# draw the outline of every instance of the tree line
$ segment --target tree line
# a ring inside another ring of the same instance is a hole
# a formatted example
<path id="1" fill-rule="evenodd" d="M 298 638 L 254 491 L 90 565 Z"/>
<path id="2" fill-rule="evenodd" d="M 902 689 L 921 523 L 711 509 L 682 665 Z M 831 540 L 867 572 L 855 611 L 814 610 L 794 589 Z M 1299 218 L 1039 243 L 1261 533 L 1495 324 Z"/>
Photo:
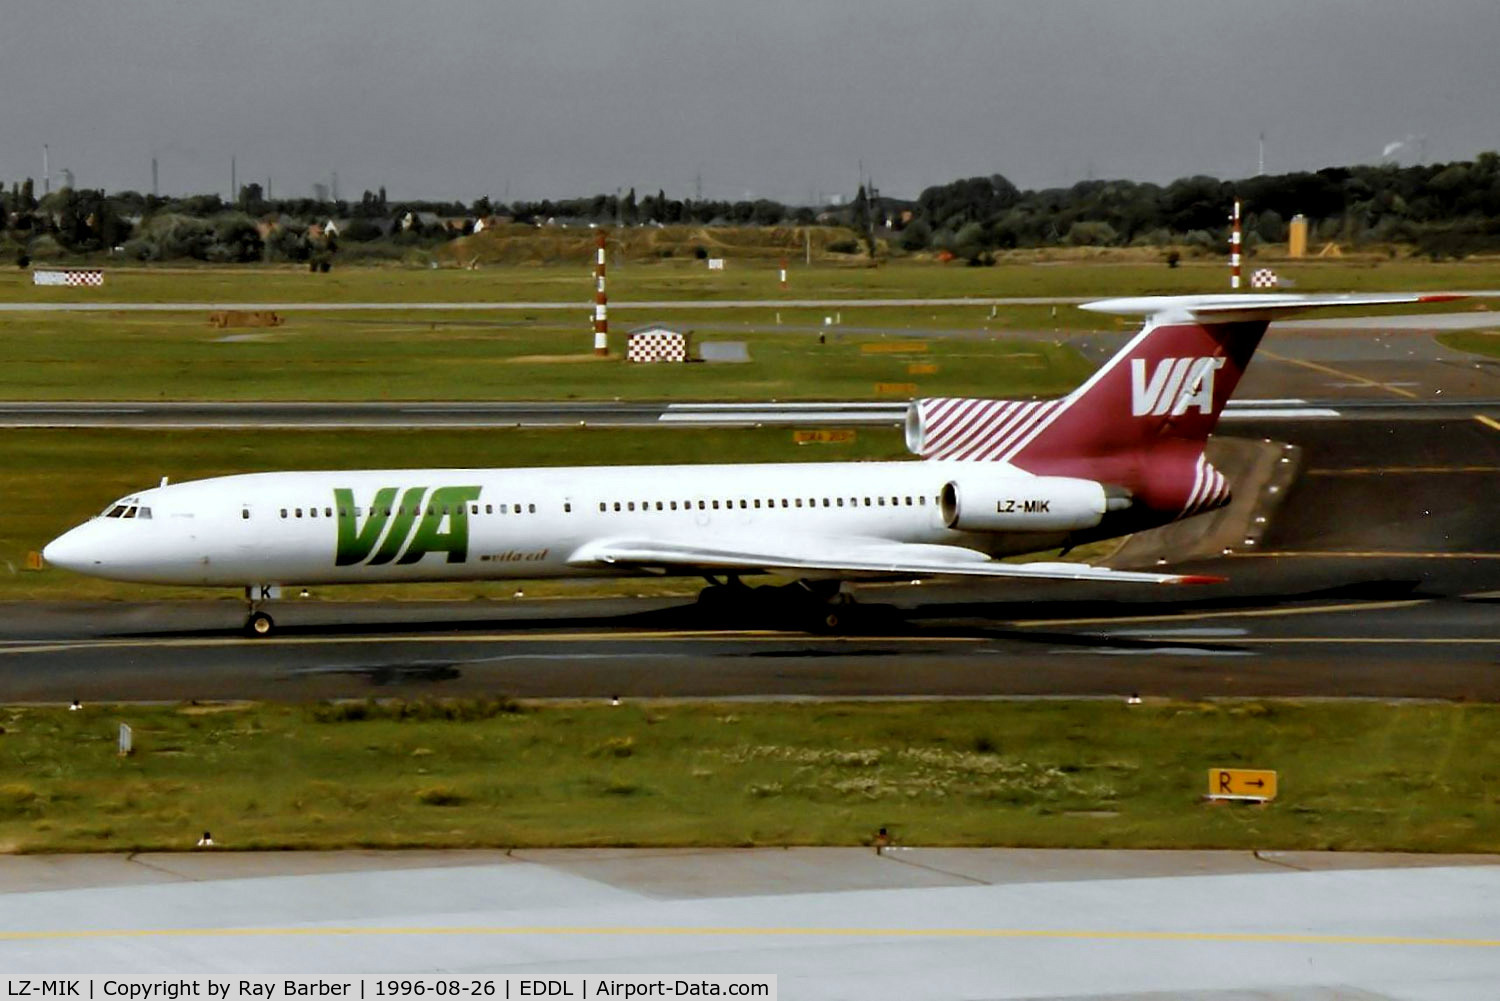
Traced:
<path id="1" fill-rule="evenodd" d="M 1308 220 L 1311 239 L 1351 246 L 1403 246 L 1439 259 L 1500 250 L 1500 154 L 1486 151 L 1470 161 L 1443 164 L 1352 166 L 1230 180 L 1194 175 L 1162 185 L 1124 180 L 1087 180 L 1065 188 L 1021 190 L 1000 174 L 962 179 L 925 189 L 915 201 L 869 196 L 863 186 L 847 205 L 797 206 L 766 199 L 730 201 L 669 198 L 664 191 L 501 203 L 484 196 L 473 201 L 388 201 L 385 190 L 365 191 L 359 200 L 270 199 L 258 184 L 245 184 L 232 202 L 214 194 L 173 197 L 67 188 L 38 197 L 32 179 L 0 186 L 3 244 L 21 261 L 32 256 L 112 254 L 139 261 L 182 259 L 227 262 L 324 260 L 343 243 L 382 247 L 394 254 L 456 238 L 497 219 L 538 226 L 573 224 L 755 226 L 832 224 L 851 227 L 865 241 L 864 253 L 937 252 L 983 264 L 999 250 L 1056 246 L 1167 246 L 1217 251 L 1227 243 L 1229 206 L 1237 198 L 1243 202 L 1246 246 L 1286 241 L 1289 221 L 1299 213 Z M 337 232 L 321 232 L 328 221 L 337 221 Z M 852 240 L 838 249 L 859 253 Z"/>

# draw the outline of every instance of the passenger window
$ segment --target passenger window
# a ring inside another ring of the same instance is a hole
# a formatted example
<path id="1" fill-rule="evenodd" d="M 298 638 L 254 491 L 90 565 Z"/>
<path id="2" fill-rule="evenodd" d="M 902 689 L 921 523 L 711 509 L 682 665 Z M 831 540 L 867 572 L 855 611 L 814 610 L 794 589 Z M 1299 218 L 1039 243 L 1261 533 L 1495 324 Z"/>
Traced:
<path id="1" fill-rule="evenodd" d="M 631 511 L 635 511 L 635 502 L 627 502 L 627 510 Z"/>
<path id="2" fill-rule="evenodd" d="M 288 509 L 280 509 L 280 517 L 285 520 L 288 516 Z"/>
<path id="3" fill-rule="evenodd" d="M 739 504 L 740 509 L 746 509 L 748 505 L 746 499 L 740 499 Z"/>
<path id="4" fill-rule="evenodd" d="M 702 510 L 706 509 L 706 501 L 701 500 L 697 502 L 698 504 L 698 509 Z"/>
<path id="5" fill-rule="evenodd" d="M 298 519 L 303 517 L 303 511 L 300 507 L 295 509 L 295 515 Z"/>
<path id="6" fill-rule="evenodd" d="M 657 511 L 661 511 L 665 508 L 662 501 L 655 502 L 655 507 Z"/>
<path id="7" fill-rule="evenodd" d="M 868 496 L 864 498 L 864 506 L 872 506 L 872 499 Z"/>
<path id="8" fill-rule="evenodd" d="M 670 510 L 674 511 L 678 509 L 678 504 L 675 500 L 670 502 Z"/>
<path id="9" fill-rule="evenodd" d="M 479 506 L 476 504 L 472 504 L 470 507 L 470 515 L 478 515 L 479 511 Z"/>
<path id="10" fill-rule="evenodd" d="M 756 510 L 761 508 L 761 502 L 758 498 L 753 501 L 753 506 Z"/>
<path id="11" fill-rule="evenodd" d="M 720 506 L 719 500 L 712 500 L 712 509 L 718 510 Z"/>
<path id="12" fill-rule="evenodd" d="M 800 497 L 795 499 L 795 507 L 800 509 L 803 505 L 802 499 Z"/>
<path id="13" fill-rule="evenodd" d="M 493 504 L 485 504 L 485 515 L 493 515 Z M 601 510 L 605 509 L 601 503 Z"/>
<path id="14" fill-rule="evenodd" d="M 571 502 L 564 502 L 564 513 L 571 513 Z"/>
<path id="15" fill-rule="evenodd" d="M 599 512 L 606 512 L 607 507 L 605 502 L 599 502 Z"/>
<path id="16" fill-rule="evenodd" d="M 250 518 L 250 513 L 248 508 L 242 510 L 242 519 L 247 520 Z"/>
<path id="17" fill-rule="evenodd" d="M 917 499 L 918 499 L 919 506 L 925 506 L 926 500 L 925 495 L 919 495 Z"/>
<path id="18" fill-rule="evenodd" d="M 309 517 L 314 518 L 318 517 L 318 508 L 310 508 L 309 511 Z"/>
<path id="19" fill-rule="evenodd" d="M 877 506 L 885 506 L 885 498 L 882 496 L 877 498 Z"/>
<path id="20" fill-rule="evenodd" d="M 840 508 L 844 506 L 844 501 L 842 497 L 838 497 L 840 498 L 836 498 L 836 506 Z"/>
<path id="21" fill-rule="evenodd" d="M 782 508 L 786 508 L 790 505 L 786 498 L 780 498 L 780 505 Z"/>
<path id="22" fill-rule="evenodd" d="M 613 510 L 616 512 L 622 511 L 622 507 L 620 502 L 613 502 Z"/>

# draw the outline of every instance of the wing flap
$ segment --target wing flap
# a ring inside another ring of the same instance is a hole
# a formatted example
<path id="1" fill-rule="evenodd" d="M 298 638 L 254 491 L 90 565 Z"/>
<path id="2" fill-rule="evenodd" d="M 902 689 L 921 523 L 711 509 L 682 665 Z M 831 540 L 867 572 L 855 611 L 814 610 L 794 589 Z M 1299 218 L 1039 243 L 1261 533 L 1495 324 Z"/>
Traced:
<path id="1" fill-rule="evenodd" d="M 618 568 L 652 568 L 681 572 L 755 572 L 852 578 L 927 577 L 979 577 L 1084 581 L 1104 580 L 1122 583 L 1210 583 L 1222 578 L 1116 570 L 1084 564 L 1059 562 L 1005 563 L 977 551 L 955 546 L 914 544 L 865 539 L 817 538 L 781 551 L 752 542 L 710 544 L 698 541 L 613 539 L 590 542 L 573 553 L 568 564 L 579 567 Z"/>

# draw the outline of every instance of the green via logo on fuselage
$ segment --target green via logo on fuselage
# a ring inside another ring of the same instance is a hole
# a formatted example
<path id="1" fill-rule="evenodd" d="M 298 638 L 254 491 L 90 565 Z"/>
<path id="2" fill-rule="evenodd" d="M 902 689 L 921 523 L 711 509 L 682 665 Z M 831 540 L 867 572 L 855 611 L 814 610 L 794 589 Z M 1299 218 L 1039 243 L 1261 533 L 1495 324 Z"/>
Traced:
<path id="1" fill-rule="evenodd" d="M 466 562 L 469 542 L 468 505 L 479 498 L 482 489 L 477 486 L 449 486 L 432 489 L 429 496 L 427 487 L 411 487 L 402 492 L 396 487 L 380 488 L 365 512 L 363 523 L 359 519 L 353 491 L 346 488 L 334 488 L 337 518 L 336 566 L 372 565 L 416 563 L 430 553 L 445 552 L 449 563 Z"/>

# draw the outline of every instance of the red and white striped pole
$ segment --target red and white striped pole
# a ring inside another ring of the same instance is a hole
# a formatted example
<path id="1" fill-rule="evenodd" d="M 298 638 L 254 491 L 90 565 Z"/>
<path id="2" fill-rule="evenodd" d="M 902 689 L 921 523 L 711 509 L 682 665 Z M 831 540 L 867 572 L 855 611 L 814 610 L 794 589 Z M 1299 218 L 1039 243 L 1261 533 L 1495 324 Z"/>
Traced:
<path id="1" fill-rule="evenodd" d="M 1233 205 L 1232 226 L 1230 238 L 1230 252 L 1231 288 L 1237 290 L 1241 288 L 1241 247 L 1242 243 L 1241 222 L 1241 203 L 1237 198 Z"/>
<path id="2" fill-rule="evenodd" d="M 601 228 L 597 233 L 596 265 L 595 269 L 596 287 L 594 318 L 594 354 L 598 356 L 607 356 L 608 352 L 607 298 L 605 289 L 606 275 L 606 232 Z"/>
<path id="3" fill-rule="evenodd" d="M 788 261 L 784 256 L 780 261 L 779 278 L 781 290 L 787 289 Z"/>

